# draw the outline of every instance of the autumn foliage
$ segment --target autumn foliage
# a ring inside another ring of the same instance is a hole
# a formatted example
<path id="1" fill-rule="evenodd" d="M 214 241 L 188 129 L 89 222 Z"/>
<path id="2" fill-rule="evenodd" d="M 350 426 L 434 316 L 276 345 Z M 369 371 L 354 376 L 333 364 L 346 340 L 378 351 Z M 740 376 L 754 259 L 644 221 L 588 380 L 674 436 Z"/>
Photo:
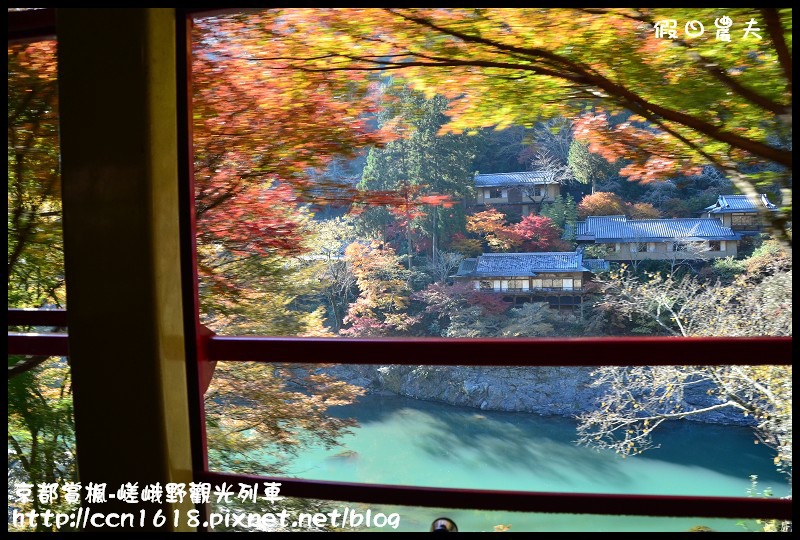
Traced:
<path id="1" fill-rule="evenodd" d="M 492 209 L 475 213 L 467 218 L 467 230 L 482 237 L 490 249 L 497 252 L 514 252 L 555 251 L 568 250 L 572 247 L 561 239 L 562 231 L 550 218 L 534 215 L 527 215 L 519 223 L 509 224 L 505 215 L 493 207 Z"/>
<path id="2" fill-rule="evenodd" d="M 511 227 L 513 234 L 517 236 L 520 240 L 519 251 L 529 252 L 569 250 L 571 246 L 567 243 L 561 240 L 562 230 L 556 226 L 550 218 L 530 214 L 524 217 L 521 222 Z"/>
<path id="3" fill-rule="evenodd" d="M 619 195 L 611 192 L 595 192 L 597 193 L 585 196 L 577 206 L 579 218 L 583 219 L 589 216 L 599 216 L 624 215 L 629 218 L 634 219 L 654 219 L 662 217 L 660 212 L 649 203 L 632 203 L 624 201 Z"/>
<path id="4" fill-rule="evenodd" d="M 577 207 L 578 211 L 578 216 L 583 219 L 587 216 L 625 215 L 626 205 L 625 201 L 620 197 L 614 193 L 608 192 L 599 192 L 585 196 L 579 203 Z"/>
<path id="5" fill-rule="evenodd" d="M 418 321 L 415 317 L 407 313 L 410 295 L 412 291 L 409 283 L 409 272 L 404 269 L 399 258 L 391 247 L 355 242 L 346 247 L 345 255 L 352 267 L 360 293 L 355 302 L 351 303 L 343 322 L 348 326 L 339 332 L 344 336 L 357 337 L 387 336 L 406 331 Z"/>
<path id="6" fill-rule="evenodd" d="M 660 211 L 655 208 L 652 204 L 648 203 L 639 202 L 626 205 L 627 212 L 627 216 L 633 219 L 657 219 L 662 217 Z"/>
<path id="7" fill-rule="evenodd" d="M 277 47 L 279 43 L 265 43 L 266 28 L 275 23 L 274 14 L 266 12 L 258 15 L 236 16 L 198 20 L 194 27 L 192 78 L 194 122 L 193 129 L 198 236 L 199 244 L 223 244 L 231 250 L 285 255 L 302 251 L 303 227 L 294 211 L 298 204 L 313 198 L 318 202 L 336 198 L 348 199 L 347 187 L 319 180 L 311 183 L 308 169 L 322 167 L 335 156 L 353 156 L 367 145 L 382 143 L 383 135 L 368 127 L 365 115 L 370 109 L 367 100 L 356 104 L 339 98 L 340 89 L 320 75 L 289 73 L 249 59 L 260 54 L 266 46 Z"/>
<path id="8" fill-rule="evenodd" d="M 10 45 L 8 51 L 8 250 L 7 270 L 9 307 L 37 307 L 47 303 L 64 307 L 65 297 L 63 286 L 63 248 L 60 213 L 60 188 L 57 81 L 56 76 L 56 43 L 52 41 Z"/>
<path id="9" fill-rule="evenodd" d="M 413 293 L 411 298 L 426 304 L 425 312 L 435 314 L 440 317 L 448 316 L 459 309 L 474 307 L 480 308 L 482 314 L 488 316 L 504 314 L 512 307 L 512 303 L 504 300 L 502 296 L 477 290 L 470 283 L 458 282 L 451 285 L 439 283 L 433 283 L 423 290 Z"/>

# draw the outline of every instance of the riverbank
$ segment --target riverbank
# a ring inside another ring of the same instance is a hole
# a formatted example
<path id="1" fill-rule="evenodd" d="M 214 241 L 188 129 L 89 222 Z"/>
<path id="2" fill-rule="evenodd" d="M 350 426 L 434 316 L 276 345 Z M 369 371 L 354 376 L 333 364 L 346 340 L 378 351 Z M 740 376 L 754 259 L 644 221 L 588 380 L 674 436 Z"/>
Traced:
<path id="1" fill-rule="evenodd" d="M 371 393 L 386 393 L 423 400 L 492 411 L 526 412 L 549 416 L 554 415 L 573 418 L 582 413 L 595 410 L 605 391 L 602 387 L 592 387 L 591 367 L 499 367 L 477 366 L 338 365 L 324 370 L 339 379 L 364 388 Z M 754 425 L 752 420 L 731 407 L 698 415 L 688 416 L 688 420 L 717 424 L 747 426 Z M 685 410 L 703 408 L 717 403 L 717 398 L 708 394 L 709 385 L 697 384 L 685 393 L 681 407 Z"/>

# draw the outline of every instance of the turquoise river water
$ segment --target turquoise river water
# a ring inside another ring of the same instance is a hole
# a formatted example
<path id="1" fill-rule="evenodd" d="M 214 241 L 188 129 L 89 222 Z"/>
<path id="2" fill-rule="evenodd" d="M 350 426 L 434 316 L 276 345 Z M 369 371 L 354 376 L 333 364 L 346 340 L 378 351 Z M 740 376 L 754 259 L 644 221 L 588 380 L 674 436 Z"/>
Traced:
<path id="1" fill-rule="evenodd" d="M 312 448 L 295 458 L 287 475 L 311 479 L 374 483 L 538 491 L 735 496 L 747 496 L 751 475 L 758 475 L 758 491 L 770 488 L 775 497 L 790 493 L 786 479 L 775 470 L 772 450 L 754 443 L 755 437 L 749 428 L 713 425 L 684 421 L 662 427 L 657 440 L 661 447 L 627 459 L 613 453 L 576 446 L 575 420 L 522 413 L 484 411 L 393 396 L 363 396 L 358 403 L 336 409 L 336 415 L 358 418 L 359 426 L 334 449 Z M 437 517 L 446 516 L 454 520 L 462 531 L 492 531 L 499 524 L 514 532 L 684 531 L 701 524 L 718 531 L 754 531 L 758 525 L 751 521 L 698 518 L 656 518 L 620 516 L 545 514 L 408 507 L 349 505 L 361 511 L 400 513 L 399 531 L 426 531 Z"/>

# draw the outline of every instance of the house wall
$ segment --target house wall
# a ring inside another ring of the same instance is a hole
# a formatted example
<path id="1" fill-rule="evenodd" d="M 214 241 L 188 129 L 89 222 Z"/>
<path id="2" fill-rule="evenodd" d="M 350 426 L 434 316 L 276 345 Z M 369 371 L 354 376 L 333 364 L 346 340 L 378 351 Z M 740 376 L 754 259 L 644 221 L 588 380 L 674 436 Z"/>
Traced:
<path id="1" fill-rule="evenodd" d="M 506 204 L 509 202 L 508 195 L 508 188 L 501 188 L 501 197 L 491 197 L 490 195 L 493 190 L 499 188 L 479 188 L 477 191 L 477 204 Z"/>
<path id="2" fill-rule="evenodd" d="M 553 200 L 561 195 L 560 191 L 561 191 L 561 184 L 551 184 L 546 186 L 547 188 L 547 194 L 548 200 Z"/>
<path id="3" fill-rule="evenodd" d="M 708 213 L 703 216 L 718 219 L 719 219 L 723 226 L 728 227 L 737 231 L 759 231 L 768 225 L 766 221 L 758 213 L 742 212 L 730 213 L 714 214 Z"/>
<path id="4" fill-rule="evenodd" d="M 676 252 L 671 250 L 672 241 L 667 242 L 615 243 L 596 243 L 608 247 L 608 253 L 603 257 L 607 260 L 616 261 L 643 260 L 659 260 L 686 259 L 706 259 L 736 256 L 738 252 L 738 241 L 720 241 L 720 249 L 703 251 L 699 253 L 692 253 L 692 251 L 680 251 Z M 637 251 L 639 244 L 646 244 L 645 251 Z M 637 248 L 633 248 L 632 244 L 636 244 Z M 708 247 L 707 241 L 704 246 Z"/>
<path id="5" fill-rule="evenodd" d="M 560 184 L 548 184 L 541 185 L 542 191 L 542 196 L 530 197 L 526 194 L 524 189 L 518 186 L 499 188 L 490 188 L 486 187 L 477 189 L 476 204 L 480 205 L 485 204 L 513 204 L 538 203 L 547 200 L 551 201 L 560 195 Z M 491 194 L 494 189 L 501 189 L 500 197 L 492 197 Z"/>
<path id="6" fill-rule="evenodd" d="M 582 272 L 553 272 L 551 273 L 538 273 L 533 277 L 490 277 L 470 280 L 471 286 L 477 290 L 493 292 L 523 292 L 548 290 L 571 291 L 581 292 L 584 288 L 589 275 Z M 571 280 L 571 284 L 568 282 L 564 284 L 564 280 Z M 552 282 L 559 279 L 561 282 Z"/>
<path id="7" fill-rule="evenodd" d="M 508 188 L 508 203 L 513 204 L 522 204 L 524 200 L 524 202 L 529 202 L 529 198 L 525 195 L 520 187 L 515 187 Z"/>
<path id="8" fill-rule="evenodd" d="M 733 213 L 728 215 L 731 229 L 738 231 L 761 231 L 767 224 L 766 220 L 756 213 Z"/>

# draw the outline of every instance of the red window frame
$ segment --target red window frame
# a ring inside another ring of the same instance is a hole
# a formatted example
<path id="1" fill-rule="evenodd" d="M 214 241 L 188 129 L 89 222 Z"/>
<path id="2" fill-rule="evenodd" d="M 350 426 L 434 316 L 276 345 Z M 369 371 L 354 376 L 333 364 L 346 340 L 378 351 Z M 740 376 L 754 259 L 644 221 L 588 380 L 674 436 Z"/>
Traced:
<path id="1" fill-rule="evenodd" d="M 192 448 L 195 480 L 216 484 L 244 481 L 281 481 L 282 495 L 353 502 L 414 506 L 557 513 L 689 517 L 792 519 L 791 500 L 738 497 L 713 497 L 594 493 L 530 492 L 350 483 L 245 475 L 210 471 L 207 456 L 203 395 L 216 361 L 294 362 L 302 357 L 337 358 L 339 363 L 416 365 L 420 357 L 436 358 L 435 365 L 490 365 L 468 359 L 505 357 L 503 365 L 544 366 L 539 358 L 559 358 L 558 366 L 642 365 L 719 365 L 715 358 L 733 358 L 726 365 L 791 365 L 792 337 L 710 338 L 666 338 L 662 337 L 487 339 L 372 339 L 217 336 L 200 324 L 195 229 L 191 118 L 191 18 L 229 10 L 176 9 L 176 33 L 179 127 L 179 175 L 184 323 L 189 384 Z M 50 9 L 9 14 L 9 42 L 53 37 L 55 33 L 54 11 Z M 69 355 L 67 334 L 29 334 L 8 332 L 8 354 Z M 66 310 L 47 311 L 8 309 L 8 325 L 68 326 Z M 531 347 L 541 353 L 532 358 Z"/>

